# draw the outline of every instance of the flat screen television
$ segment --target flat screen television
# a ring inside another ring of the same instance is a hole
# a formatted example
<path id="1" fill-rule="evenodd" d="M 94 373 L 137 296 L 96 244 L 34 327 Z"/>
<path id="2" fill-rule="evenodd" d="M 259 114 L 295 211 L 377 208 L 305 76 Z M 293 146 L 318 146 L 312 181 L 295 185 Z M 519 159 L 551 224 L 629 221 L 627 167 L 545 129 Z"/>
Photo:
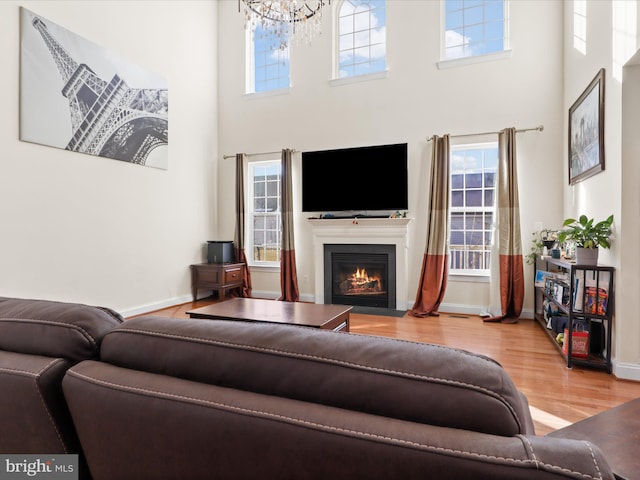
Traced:
<path id="1" fill-rule="evenodd" d="M 306 152 L 302 152 L 302 212 L 311 212 L 365 214 L 378 211 L 395 211 L 408 209 L 408 198 L 407 143 Z"/>

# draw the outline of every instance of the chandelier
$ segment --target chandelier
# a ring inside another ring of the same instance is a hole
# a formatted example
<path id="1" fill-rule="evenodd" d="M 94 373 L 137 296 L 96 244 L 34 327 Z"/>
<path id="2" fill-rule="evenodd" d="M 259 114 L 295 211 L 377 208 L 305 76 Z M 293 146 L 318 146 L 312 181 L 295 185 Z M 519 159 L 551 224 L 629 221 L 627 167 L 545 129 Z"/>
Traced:
<path id="1" fill-rule="evenodd" d="M 244 3 L 245 28 L 251 28 L 254 32 L 257 25 L 261 26 L 271 42 L 271 47 L 286 50 L 290 40 L 297 42 L 305 41 L 309 44 L 313 36 L 321 33 L 321 25 L 322 9 L 325 5 L 330 4 L 331 0 L 238 0 L 238 11 L 242 10 L 240 5 Z"/>

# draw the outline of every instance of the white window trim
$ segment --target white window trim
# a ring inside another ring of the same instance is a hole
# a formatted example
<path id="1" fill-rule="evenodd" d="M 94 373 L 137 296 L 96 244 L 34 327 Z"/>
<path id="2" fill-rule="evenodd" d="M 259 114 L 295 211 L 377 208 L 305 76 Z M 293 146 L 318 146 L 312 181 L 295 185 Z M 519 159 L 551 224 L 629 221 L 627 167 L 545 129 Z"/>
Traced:
<path id="1" fill-rule="evenodd" d="M 450 59 L 445 59 L 446 53 L 446 0 L 440 0 L 440 56 L 441 60 L 437 62 L 438 69 L 452 68 L 491 61 L 503 60 L 511 58 L 512 51 L 510 47 L 510 0 L 504 0 L 504 49 L 500 52 Z"/>
<path id="2" fill-rule="evenodd" d="M 489 269 L 475 270 L 465 269 L 455 270 L 449 269 L 448 276 L 456 281 L 476 283 L 484 283 L 489 281 L 491 273 L 490 267 Z M 467 150 L 478 149 L 495 148 L 499 145 L 497 141 L 490 142 L 462 143 L 450 146 L 450 153 L 455 149 L 463 149 Z M 497 213 L 495 204 L 496 198 L 494 192 L 494 200 L 493 217 L 495 223 L 495 217 Z M 451 214 L 451 206 L 449 206 L 450 210 L 449 215 Z M 450 233 L 447 240 L 448 242 L 450 238 Z"/>
<path id="3" fill-rule="evenodd" d="M 249 161 L 247 167 L 247 177 L 248 181 L 245 201 L 245 205 L 250 205 L 246 213 L 245 226 L 245 247 L 248 266 L 257 270 L 272 271 L 280 269 L 280 261 L 255 261 L 253 257 L 254 242 L 253 215 L 254 217 L 254 185 L 252 167 L 271 164 L 279 162 L 278 158 L 269 160 Z"/>

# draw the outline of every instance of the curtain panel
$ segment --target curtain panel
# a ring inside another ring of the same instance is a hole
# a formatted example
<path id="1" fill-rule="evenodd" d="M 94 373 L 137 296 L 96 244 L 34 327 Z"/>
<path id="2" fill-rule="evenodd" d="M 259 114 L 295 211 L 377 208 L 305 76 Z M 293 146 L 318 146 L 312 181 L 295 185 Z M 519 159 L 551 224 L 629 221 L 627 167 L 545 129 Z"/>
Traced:
<path id="1" fill-rule="evenodd" d="M 250 272 L 245 251 L 245 207 L 244 200 L 245 196 L 244 179 L 244 167 L 247 156 L 241 152 L 236 155 L 236 193 L 235 202 L 236 218 L 234 243 L 235 257 L 236 261 L 244 263 L 244 276 L 243 285 L 240 290 L 241 297 L 251 297 L 252 286 Z"/>
<path id="2" fill-rule="evenodd" d="M 492 290 L 498 286 L 494 283 L 499 279 L 500 314 L 485 319 L 485 321 L 500 321 L 504 323 L 516 323 L 522 311 L 524 296 L 524 271 L 521 238 L 516 152 L 516 128 L 509 128 L 500 132 L 498 136 L 498 145 L 499 153 L 496 183 L 496 224 L 494 232 L 494 247 L 492 251 L 492 256 L 497 255 L 499 260 L 491 262 L 492 269 L 491 274 Z"/>
<path id="3" fill-rule="evenodd" d="M 281 297 L 277 300 L 297 302 L 299 299 L 299 292 L 297 276 L 294 235 L 293 203 L 292 186 L 292 153 L 290 149 L 283 149 L 281 160 L 281 202 L 282 234 L 280 266 Z"/>
<path id="4" fill-rule="evenodd" d="M 449 134 L 442 137 L 433 136 L 432 141 L 432 158 L 428 214 L 429 214 L 426 244 L 418 290 L 415 302 L 410 314 L 417 317 L 436 316 L 446 290 L 449 264 L 448 237 L 449 233 L 450 161 Z"/>

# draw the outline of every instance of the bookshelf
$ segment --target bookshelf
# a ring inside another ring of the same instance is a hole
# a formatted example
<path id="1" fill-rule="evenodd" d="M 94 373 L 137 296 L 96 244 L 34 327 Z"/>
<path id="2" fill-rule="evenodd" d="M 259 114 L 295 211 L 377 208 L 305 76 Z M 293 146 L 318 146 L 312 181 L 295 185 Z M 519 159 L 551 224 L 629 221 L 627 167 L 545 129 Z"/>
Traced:
<path id="1" fill-rule="evenodd" d="M 536 260 L 534 272 L 534 317 L 546 333 L 566 362 L 568 369 L 575 365 L 601 369 L 612 372 L 611 347 L 614 298 L 614 267 L 598 265 L 578 265 L 571 261 L 544 256 L 539 256 Z M 558 340 L 559 333 L 563 339 L 562 345 Z"/>

